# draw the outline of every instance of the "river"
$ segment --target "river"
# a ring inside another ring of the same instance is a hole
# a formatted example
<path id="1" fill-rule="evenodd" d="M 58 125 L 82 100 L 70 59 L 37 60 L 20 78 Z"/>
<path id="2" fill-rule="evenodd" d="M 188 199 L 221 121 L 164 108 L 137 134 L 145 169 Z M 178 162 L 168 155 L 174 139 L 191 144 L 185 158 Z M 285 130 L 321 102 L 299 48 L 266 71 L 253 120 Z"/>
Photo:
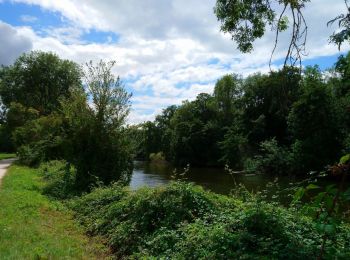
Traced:
<path id="1" fill-rule="evenodd" d="M 190 168 L 189 172 L 186 175 L 186 181 L 192 182 L 212 191 L 221 194 L 229 194 L 236 184 L 242 184 L 250 191 L 258 191 L 266 188 L 266 184 L 273 182 L 276 178 L 273 176 L 257 174 L 252 174 L 248 175 L 244 174 L 239 174 L 229 175 L 224 169 L 212 168 Z M 136 189 L 143 186 L 148 186 L 153 187 L 166 184 L 171 181 L 174 170 L 174 168 L 166 164 L 157 164 L 139 161 L 134 161 L 134 169 L 130 184 L 131 189 L 135 190 Z M 281 188 L 285 188 L 289 187 L 291 183 L 294 183 L 301 180 L 291 176 L 286 176 L 282 177 L 279 177 L 277 183 Z M 182 173 L 184 168 L 178 168 L 177 172 Z M 276 187 L 272 187 L 272 191 L 276 190 Z"/>

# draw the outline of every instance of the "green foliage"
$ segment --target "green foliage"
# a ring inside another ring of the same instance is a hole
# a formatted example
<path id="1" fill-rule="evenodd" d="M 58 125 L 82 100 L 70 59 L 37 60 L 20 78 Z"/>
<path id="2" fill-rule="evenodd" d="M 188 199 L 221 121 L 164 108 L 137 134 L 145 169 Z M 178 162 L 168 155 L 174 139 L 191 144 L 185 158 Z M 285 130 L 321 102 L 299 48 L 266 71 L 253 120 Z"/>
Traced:
<path id="1" fill-rule="evenodd" d="M 1 68 L 0 79 L 0 93 L 1 99 L 6 107 L 10 107 L 12 102 L 18 103 L 27 108 L 32 108 L 38 111 L 42 115 L 47 115 L 52 112 L 56 111 L 59 106 L 59 101 L 60 97 L 68 97 L 70 88 L 74 86 L 81 86 L 81 82 L 80 78 L 81 74 L 79 66 L 75 63 L 71 61 L 60 59 L 56 54 L 34 51 L 30 53 L 21 55 L 12 66 Z"/>
<path id="2" fill-rule="evenodd" d="M 350 199 L 350 188 L 346 190 L 346 179 L 349 175 L 350 171 L 350 155 L 348 154 L 341 158 L 339 163 L 329 168 L 327 172 L 334 176 L 341 177 L 338 186 L 332 184 L 325 187 L 325 189 L 315 193 L 314 190 L 320 190 L 319 186 L 311 182 L 306 188 L 299 187 L 293 198 L 293 203 L 299 202 L 302 198 L 307 196 L 308 202 L 301 205 L 301 209 L 304 214 L 309 215 L 314 219 L 315 226 L 318 231 L 323 234 L 322 239 L 322 243 L 318 257 L 321 260 L 325 255 L 329 257 L 329 253 L 326 249 L 327 245 L 332 245 L 336 243 L 340 244 L 344 247 L 348 247 L 349 243 L 350 233 L 341 234 L 343 220 L 349 220 L 348 212 L 347 211 Z M 332 248 L 331 250 L 338 253 L 342 257 L 346 256 L 336 248 Z"/>
<path id="3" fill-rule="evenodd" d="M 241 97 L 242 93 L 242 79 L 237 75 L 226 75 L 221 78 L 216 82 L 213 95 L 218 112 L 220 116 L 220 120 L 222 120 L 222 124 L 229 125 L 231 124 L 234 118 L 232 115 L 237 111 L 237 101 Z"/>
<path id="4" fill-rule="evenodd" d="M 76 216 L 91 234 L 98 234 L 104 236 L 117 258 L 146 259 L 234 259 L 238 258 L 251 259 L 307 259 L 317 257 L 322 240 L 322 232 L 313 223 L 311 219 L 301 214 L 294 208 L 287 209 L 258 200 L 251 194 L 247 197 L 228 197 L 207 192 L 201 188 L 188 183 L 176 182 L 165 187 L 157 188 L 145 188 L 132 192 L 116 184 L 106 188 L 99 188 L 82 197 L 72 201 L 71 206 L 76 212 Z M 327 243 L 325 249 L 326 257 L 346 257 L 350 255 L 348 238 L 350 229 L 348 225 L 340 224 L 336 243 Z"/>
<path id="5" fill-rule="evenodd" d="M 304 172 L 309 169 L 318 170 L 322 169 L 327 164 L 332 164 L 339 155 L 341 149 L 341 145 L 340 141 L 342 137 L 340 129 L 341 126 L 335 103 L 336 101 L 327 87 L 318 68 L 309 68 L 305 71 L 305 75 L 303 81 L 302 92 L 299 100 L 294 103 L 291 111 L 288 117 L 288 123 L 290 131 L 295 141 L 294 148 L 294 153 L 298 155 L 298 160 L 295 162 L 300 165 L 299 171 Z"/>
<path id="6" fill-rule="evenodd" d="M 71 96 L 61 102 L 62 110 L 65 121 L 65 133 L 64 152 L 66 160 L 74 165 L 77 171 L 76 185 L 77 189 L 84 190 L 89 190 L 91 186 L 99 182 L 106 184 L 117 180 L 128 182 L 133 168 L 132 161 L 132 147 L 128 141 L 127 135 L 123 126 L 126 117 L 129 111 L 129 100 L 130 96 L 125 90 L 119 78 L 115 78 L 111 71 L 112 67 L 115 63 L 105 63 L 101 61 L 96 65 L 89 63 L 85 77 L 88 85 L 88 92 L 86 93 L 79 89 L 73 89 Z M 88 96 L 92 97 L 93 106 L 88 105 Z"/>
<path id="7" fill-rule="evenodd" d="M 88 195 L 77 200 L 73 205 L 73 209 L 77 211 L 77 217 L 87 224 L 90 232 L 107 236 L 110 245 L 116 252 L 119 256 L 132 254 L 139 251 L 139 248 L 145 246 L 144 243 L 150 239 L 161 229 L 176 229 L 181 223 L 192 222 L 197 218 L 203 217 L 207 214 L 214 212 L 219 208 L 220 200 L 214 201 L 216 195 L 205 193 L 201 188 L 186 184 L 174 183 L 166 188 L 150 189 L 146 188 L 139 190 L 135 193 L 130 193 L 124 194 L 123 189 L 119 186 L 114 185 L 104 191 L 100 189 Z M 118 194 L 116 200 L 109 200 L 110 196 L 115 197 L 114 194 Z M 100 205 L 96 208 L 90 204 L 96 205 L 98 200 Z M 106 196 L 107 200 L 102 200 L 101 196 Z M 86 211 L 91 208 L 91 212 Z M 99 219 L 95 218 L 99 215 Z"/>
<path id="8" fill-rule="evenodd" d="M 255 172 L 261 172 L 261 173 L 286 175 L 287 174 L 293 173 L 293 163 L 291 153 L 284 147 L 279 146 L 276 139 L 272 139 L 263 142 L 260 144 L 261 154 L 254 157 L 253 161 L 248 164 L 246 170 L 249 171 L 255 170 Z"/>
<path id="9" fill-rule="evenodd" d="M 218 142 L 223 155 L 221 159 L 220 160 L 231 167 L 238 168 L 240 168 L 244 157 L 247 144 L 247 139 L 239 130 L 237 126 L 238 125 L 233 125 L 225 134 L 222 142 Z"/>
<path id="10" fill-rule="evenodd" d="M 44 194 L 56 199 L 66 199 L 71 197 L 76 194 L 75 186 L 76 176 L 76 170 L 70 164 L 65 161 L 49 161 L 41 164 L 39 168 L 39 172 L 43 179 L 45 183 L 43 190 Z"/>
<path id="11" fill-rule="evenodd" d="M 299 86 L 301 77 L 297 69 L 292 67 L 287 67 L 279 71 L 273 72 L 268 75 L 255 74 L 246 78 L 243 87 L 244 94 L 241 101 L 241 108 L 243 112 L 242 120 L 245 127 L 245 130 L 248 134 L 248 139 L 251 144 L 255 146 L 261 142 L 275 137 L 281 143 L 288 143 L 287 117 L 290 112 L 292 104 L 298 99 L 300 88 Z"/>
<path id="12" fill-rule="evenodd" d="M 24 125 L 15 129 L 13 132 L 13 139 L 18 151 L 19 159 L 23 164 L 32 166 L 37 165 L 44 161 L 62 158 L 64 153 L 63 151 L 64 133 L 63 126 L 64 128 L 63 118 L 57 114 L 52 114 L 47 116 L 43 116 L 37 119 L 29 121 Z"/>
<path id="13" fill-rule="evenodd" d="M 275 19 L 276 13 L 271 7 L 268 1 L 255 1 L 251 0 L 245 1 L 237 1 L 217 0 L 214 11 L 218 19 L 222 23 L 221 28 L 222 31 L 231 34 L 233 39 L 238 45 L 238 49 L 243 52 L 250 52 L 253 48 L 252 44 L 256 39 L 260 38 L 264 35 L 266 27 L 265 25 L 268 24 L 272 25 Z"/>
<path id="14" fill-rule="evenodd" d="M 326 78 L 317 67 L 307 67 L 302 75 L 296 67 L 285 67 L 278 71 L 273 71 L 268 74 L 255 74 L 243 79 L 234 74 L 224 76 L 218 80 L 212 95 L 201 93 L 193 102 L 185 101 L 181 106 L 168 108 L 152 122 L 147 122 L 141 126 L 140 134 L 144 148 L 142 152 L 144 158 L 149 159 L 149 154 L 163 151 L 167 161 L 183 166 L 189 163 L 193 166 L 223 166 L 227 164 L 239 171 L 243 168 L 251 172 L 256 171 L 274 174 L 304 174 L 313 170 L 320 170 L 327 164 L 332 164 L 343 149 L 346 153 L 349 148 L 349 140 L 350 119 L 348 111 L 350 102 L 348 87 L 350 78 L 348 70 L 348 57 L 339 59 L 336 66 L 337 73 Z"/>
<path id="15" fill-rule="evenodd" d="M 350 24 L 349 11 L 348 2 L 349 1 L 345 0 L 345 4 L 347 8 L 347 13 L 338 15 L 327 23 L 328 26 L 334 24 L 332 23 L 337 22 L 339 29 L 333 33 L 330 37 L 330 42 L 331 42 L 337 45 L 340 51 L 340 49 L 341 45 L 349 41 L 350 37 Z"/>
<path id="16" fill-rule="evenodd" d="M 178 165 L 185 165 L 189 163 L 192 165 L 203 165 L 212 166 L 218 164 L 219 156 L 219 150 L 218 141 L 221 135 L 220 125 L 218 123 L 218 119 L 217 112 L 215 108 L 214 98 L 210 95 L 202 93 L 192 102 L 186 102 L 180 107 L 176 111 L 171 121 L 171 127 L 172 131 L 170 148 L 172 159 L 171 161 Z"/>

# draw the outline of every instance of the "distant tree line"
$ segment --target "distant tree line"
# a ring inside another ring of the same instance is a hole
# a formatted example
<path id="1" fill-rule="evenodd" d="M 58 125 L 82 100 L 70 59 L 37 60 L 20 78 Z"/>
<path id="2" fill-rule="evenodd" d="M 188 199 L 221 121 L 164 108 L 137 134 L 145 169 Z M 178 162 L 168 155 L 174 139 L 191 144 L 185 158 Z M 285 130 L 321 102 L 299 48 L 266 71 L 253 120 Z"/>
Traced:
<path id="1" fill-rule="evenodd" d="M 226 75 L 219 79 L 212 94 L 200 93 L 194 101 L 185 101 L 179 106 L 168 106 L 154 121 L 126 127 L 125 120 L 130 108 L 130 94 L 126 92 L 120 79 L 111 73 L 114 62 L 89 63 L 83 68 L 71 61 L 60 59 L 55 53 L 31 52 L 18 58 L 14 64 L 0 69 L 0 95 L 1 99 L 0 128 L 0 150 L 17 152 L 21 161 L 29 165 L 37 165 L 44 161 L 55 159 L 64 159 L 76 168 L 76 186 L 83 190 L 98 182 L 106 184 L 118 180 L 127 182 L 131 176 L 133 158 L 144 159 L 166 160 L 176 165 L 229 167 L 239 170 L 285 174 L 293 173 L 302 174 L 312 170 L 318 170 L 337 161 L 341 155 L 350 152 L 350 55 L 340 56 L 334 67 L 324 73 L 316 66 L 307 68 L 300 74 L 299 68 L 288 67 L 265 74 L 254 74 L 244 78 L 236 74 Z"/>
<path id="2" fill-rule="evenodd" d="M 129 128 L 133 136 L 138 136 L 137 154 L 139 158 L 149 159 L 150 154 L 161 152 L 166 160 L 176 165 L 209 166 L 221 166 L 228 165 L 234 169 L 243 169 L 250 171 L 283 174 L 293 173 L 304 174 L 312 170 L 321 170 L 324 166 L 335 163 L 341 154 L 350 152 L 350 55 L 340 56 L 333 69 L 323 72 L 316 66 L 305 68 L 301 75 L 299 68 L 285 67 L 278 71 L 273 71 L 267 74 L 253 74 L 244 79 L 236 74 L 225 75 L 217 81 L 213 94 L 199 94 L 194 101 L 184 101 L 181 105 L 168 107 L 152 122 L 148 122 Z"/>

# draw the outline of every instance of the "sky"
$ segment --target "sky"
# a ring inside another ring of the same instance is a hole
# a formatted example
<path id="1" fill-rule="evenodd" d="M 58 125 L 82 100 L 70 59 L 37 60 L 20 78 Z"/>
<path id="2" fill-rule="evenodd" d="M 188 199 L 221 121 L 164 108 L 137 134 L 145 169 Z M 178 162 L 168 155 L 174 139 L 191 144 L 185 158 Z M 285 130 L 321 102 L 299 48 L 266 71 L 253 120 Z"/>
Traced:
<path id="1" fill-rule="evenodd" d="M 255 42 L 254 51 L 248 54 L 243 54 L 238 51 L 230 36 L 220 31 L 220 24 L 212 11 L 216 0 L 70 0 L 0 0 L 0 65 L 10 65 L 22 53 L 37 50 L 54 52 L 62 58 L 72 60 L 82 65 L 89 61 L 116 60 L 113 72 L 121 78 L 127 90 L 132 93 L 132 108 L 127 122 L 132 124 L 154 119 L 163 109 L 172 104 L 180 104 L 185 100 L 193 100 L 200 92 L 212 93 L 216 81 L 225 74 L 236 73 L 245 76 L 257 72 L 267 73 L 269 69 L 269 62 L 274 40 L 274 33 L 268 29 L 264 37 Z M 349 51 L 349 45 L 345 44 L 339 52 L 338 47 L 329 43 L 329 36 L 337 29 L 335 25 L 327 28 L 327 22 L 341 13 L 347 12 L 343 0 L 313 0 L 305 6 L 304 15 L 308 24 L 307 55 L 303 61 L 304 65 L 319 64 L 322 69 L 331 67 L 339 55 Z M 290 31 L 281 34 L 278 47 L 273 58 L 272 68 L 276 69 L 281 65 L 290 35 Z"/>

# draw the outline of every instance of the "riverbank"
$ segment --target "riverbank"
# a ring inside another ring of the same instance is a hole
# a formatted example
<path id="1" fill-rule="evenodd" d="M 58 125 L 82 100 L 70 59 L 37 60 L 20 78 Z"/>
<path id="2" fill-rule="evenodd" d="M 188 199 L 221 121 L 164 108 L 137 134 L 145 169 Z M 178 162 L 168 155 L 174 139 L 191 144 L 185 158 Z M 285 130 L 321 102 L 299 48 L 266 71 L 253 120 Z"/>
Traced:
<path id="1" fill-rule="evenodd" d="M 74 221 L 71 214 L 60 202 L 50 200 L 45 196 L 41 194 L 41 190 L 44 184 L 35 169 L 13 165 L 8 170 L 0 188 L 0 259 L 98 259 L 103 259 L 107 257 L 107 250 L 98 239 L 91 239 L 86 236 L 83 231 Z"/>
<path id="2" fill-rule="evenodd" d="M 146 187 L 133 191 L 116 184 L 105 188 L 98 188 L 88 194 L 74 200 L 72 206 L 78 218 L 89 234 L 104 236 L 113 251 L 113 255 L 118 259 L 316 259 L 320 254 L 320 249 L 323 242 L 323 230 L 319 228 L 316 221 L 299 211 L 297 207 L 282 207 L 275 203 L 268 203 L 243 189 L 236 190 L 236 194 L 230 197 L 209 192 L 198 186 L 184 182 L 173 182 L 163 187 L 151 188 Z M 350 259 L 350 226 L 344 223 L 338 226 L 337 233 L 333 233 L 325 242 L 324 258 Z"/>
<path id="3" fill-rule="evenodd" d="M 245 189 L 237 187 L 231 196 L 221 195 L 204 190 L 202 187 L 181 181 L 155 188 L 146 187 L 133 191 L 116 183 L 109 186 L 95 188 L 89 193 L 79 196 L 66 194 L 64 199 L 61 194 L 69 180 L 65 174 L 67 169 L 63 160 L 44 164 L 38 169 L 29 168 L 16 165 L 11 166 L 4 180 L 0 193 L 0 259 L 63 259 L 67 258 L 80 259 L 104 259 L 110 256 L 117 259 L 259 259 L 316 259 L 320 254 L 321 245 L 324 244 L 324 258 L 350 259 L 350 227 L 348 222 L 339 222 L 334 233 L 320 228 L 319 223 L 297 206 L 284 207 L 279 204 L 265 201 L 262 196 L 252 194 Z M 76 220 L 80 222 L 81 226 L 76 224 Z M 324 240 L 325 232 L 328 239 Z M 84 233 L 95 238 L 87 237 Z"/>

